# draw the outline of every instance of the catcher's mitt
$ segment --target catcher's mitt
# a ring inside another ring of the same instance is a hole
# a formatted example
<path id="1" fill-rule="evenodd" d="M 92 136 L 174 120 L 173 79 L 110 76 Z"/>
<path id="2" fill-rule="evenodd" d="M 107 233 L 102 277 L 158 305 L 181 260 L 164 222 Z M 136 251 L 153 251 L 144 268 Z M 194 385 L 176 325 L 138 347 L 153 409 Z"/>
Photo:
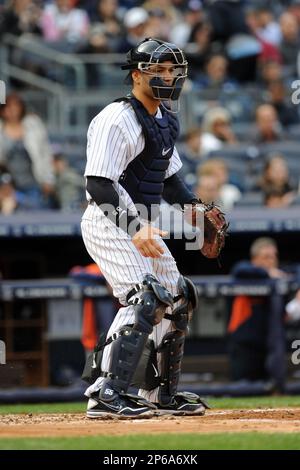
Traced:
<path id="1" fill-rule="evenodd" d="M 227 223 L 223 212 L 213 203 L 209 204 L 204 204 L 205 209 L 204 214 L 204 241 L 203 245 L 201 249 L 201 253 L 208 258 L 217 258 L 225 244 L 225 238 L 227 234 L 229 223 Z"/>
<path id="2" fill-rule="evenodd" d="M 208 258 L 217 258 L 225 244 L 225 238 L 227 234 L 227 230 L 229 225 L 226 221 L 224 214 L 214 203 L 208 204 L 203 203 L 199 200 L 199 204 L 195 204 L 192 209 L 193 215 L 193 225 L 197 225 L 196 218 L 196 212 L 198 211 L 203 213 L 204 217 L 204 240 L 203 245 L 201 249 L 201 253 Z"/>

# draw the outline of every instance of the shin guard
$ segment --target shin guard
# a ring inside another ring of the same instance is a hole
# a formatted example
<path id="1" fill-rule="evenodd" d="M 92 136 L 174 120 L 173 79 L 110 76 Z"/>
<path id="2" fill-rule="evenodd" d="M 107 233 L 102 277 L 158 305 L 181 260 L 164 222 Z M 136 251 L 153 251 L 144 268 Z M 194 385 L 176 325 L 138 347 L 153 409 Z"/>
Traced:
<path id="1" fill-rule="evenodd" d="M 185 333 L 177 330 L 166 334 L 163 339 L 158 351 L 161 355 L 161 381 L 158 398 L 160 405 L 167 405 L 171 403 L 172 399 L 176 394 L 181 370 L 181 364 L 184 352 Z"/>

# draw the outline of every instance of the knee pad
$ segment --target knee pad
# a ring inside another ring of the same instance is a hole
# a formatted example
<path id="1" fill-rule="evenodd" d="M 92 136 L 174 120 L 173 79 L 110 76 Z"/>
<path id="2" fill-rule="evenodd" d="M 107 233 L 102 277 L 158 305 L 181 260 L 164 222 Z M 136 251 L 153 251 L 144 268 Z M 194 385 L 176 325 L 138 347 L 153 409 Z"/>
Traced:
<path id="1" fill-rule="evenodd" d="M 140 297 L 133 303 L 135 306 L 135 320 L 134 329 L 135 329 L 144 333 L 151 334 L 154 326 L 161 322 L 167 308 L 168 307 L 173 307 L 173 298 L 170 292 L 166 288 L 161 285 L 155 277 L 151 275 L 147 275 L 144 279 Z"/>
<path id="2" fill-rule="evenodd" d="M 165 317 L 172 321 L 173 326 L 179 331 L 185 332 L 187 330 L 188 324 L 191 320 L 193 313 L 198 307 L 198 295 L 196 287 L 190 279 L 180 275 L 177 286 L 178 290 L 178 296 L 175 297 L 174 301 L 182 299 L 180 305 L 173 310 L 172 314 L 166 314 Z"/>
<path id="3" fill-rule="evenodd" d="M 158 396 L 159 403 L 164 406 L 169 405 L 176 394 L 181 371 L 181 365 L 184 352 L 185 333 L 181 331 L 172 331 L 164 336 L 158 350 L 161 354 L 161 369 L 160 386 Z"/>

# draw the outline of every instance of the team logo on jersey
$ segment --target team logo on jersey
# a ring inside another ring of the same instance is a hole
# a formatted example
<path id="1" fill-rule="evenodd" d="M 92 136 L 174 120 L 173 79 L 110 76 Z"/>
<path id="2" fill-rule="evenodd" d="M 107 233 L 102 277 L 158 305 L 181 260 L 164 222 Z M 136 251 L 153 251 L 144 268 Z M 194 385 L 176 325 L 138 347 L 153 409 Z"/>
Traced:
<path id="1" fill-rule="evenodd" d="M 164 149 L 162 151 L 162 156 L 164 156 L 171 150 L 171 146 L 170 148 Z"/>
<path id="2" fill-rule="evenodd" d="M 95 358 L 95 354 L 93 354 L 93 360 L 92 367 L 93 369 L 97 368 L 97 364 Z"/>
<path id="3" fill-rule="evenodd" d="M 155 377 L 158 377 L 159 375 L 158 371 L 154 364 L 152 362 L 152 366 L 153 368 L 155 373 Z"/>

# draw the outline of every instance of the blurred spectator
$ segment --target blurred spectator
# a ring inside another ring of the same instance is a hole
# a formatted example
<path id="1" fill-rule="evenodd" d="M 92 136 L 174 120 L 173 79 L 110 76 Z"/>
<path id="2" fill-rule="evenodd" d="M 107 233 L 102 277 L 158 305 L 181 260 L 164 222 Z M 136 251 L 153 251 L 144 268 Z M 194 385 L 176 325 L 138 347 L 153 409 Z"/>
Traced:
<path id="1" fill-rule="evenodd" d="M 279 45 L 282 37 L 280 27 L 276 20 L 274 18 L 272 11 L 263 5 L 257 8 L 257 15 L 258 27 L 256 32 L 259 38 L 266 42 L 275 46 Z"/>
<path id="2" fill-rule="evenodd" d="M 204 202 L 209 204 L 213 202 L 220 205 L 220 194 L 217 177 L 214 175 L 199 175 L 195 192 L 198 198 Z"/>
<path id="3" fill-rule="evenodd" d="M 55 0 L 54 3 L 48 4 L 44 7 L 44 9 L 41 20 L 41 24 L 44 38 L 47 42 L 58 45 L 63 49 L 64 45 L 68 48 L 68 45 L 77 44 L 86 40 L 88 35 L 89 23 L 89 19 L 87 13 L 83 10 L 72 7 L 72 0 Z"/>
<path id="4" fill-rule="evenodd" d="M 299 115 L 298 108 L 291 102 L 290 95 L 286 93 L 286 89 L 283 80 L 278 80 L 270 83 L 267 88 L 269 105 L 270 103 L 275 109 L 277 113 L 280 123 L 284 127 L 299 123 Z"/>
<path id="5" fill-rule="evenodd" d="M 189 64 L 189 77 L 193 80 L 200 73 L 204 71 L 204 65 L 206 60 L 208 56 L 212 54 L 211 33 L 211 26 L 209 22 L 205 21 L 201 21 L 196 23 L 192 29 L 190 37 L 186 46 L 185 47 L 185 51 Z"/>
<path id="6" fill-rule="evenodd" d="M 270 60 L 279 62 L 281 59 L 280 51 L 279 50 L 279 46 L 269 42 L 265 40 L 262 33 L 261 20 L 259 9 L 253 5 L 249 4 L 246 10 L 246 22 L 249 29 L 253 36 L 258 39 L 261 45 L 261 52 L 259 57 L 259 61 L 263 63 Z"/>
<path id="7" fill-rule="evenodd" d="M 183 165 L 182 166 L 181 173 L 183 176 L 186 183 L 190 186 L 194 185 L 197 179 L 196 174 L 196 170 L 199 163 L 201 159 L 201 154 L 200 150 L 201 146 L 201 132 L 199 127 L 195 127 L 189 129 L 183 137 L 183 143 L 180 147 L 180 157 Z"/>
<path id="8" fill-rule="evenodd" d="M 285 194 L 282 190 L 274 188 L 271 188 L 265 192 L 264 195 L 264 206 L 268 208 L 275 209 L 283 208 L 288 207 L 292 203 L 295 198 L 295 196 L 291 193 L 287 193 Z"/>
<path id="9" fill-rule="evenodd" d="M 15 191 L 11 176 L 8 172 L 4 172 L 0 171 L 0 214 L 4 215 L 8 215 L 14 212 L 17 207 L 17 200 Z"/>
<path id="10" fill-rule="evenodd" d="M 224 55 L 220 54 L 215 54 L 208 57 L 205 66 L 205 73 L 201 76 L 195 77 L 196 86 L 202 88 L 216 89 L 221 91 L 222 89 L 227 90 L 231 89 L 232 90 L 237 87 L 237 83 L 233 80 L 228 77 L 228 61 Z"/>
<path id="11" fill-rule="evenodd" d="M 80 53 L 105 53 L 112 52 L 112 49 L 110 47 L 107 33 L 104 25 L 100 23 L 94 23 L 89 30 L 88 40 L 86 44 L 77 51 Z"/>
<path id="12" fill-rule="evenodd" d="M 145 38 L 145 34 L 149 17 L 149 15 L 145 9 L 140 7 L 134 7 L 126 12 L 124 16 L 124 23 L 125 31 L 124 35 L 120 39 L 118 47 L 118 53 L 128 52 L 128 50 L 135 46 Z"/>
<path id="13" fill-rule="evenodd" d="M 229 182 L 229 177 L 228 166 L 224 160 L 215 158 L 210 158 L 199 166 L 198 173 L 199 181 L 196 189 L 196 193 L 198 197 L 206 202 L 214 202 L 220 205 L 221 208 L 226 211 L 230 211 L 234 205 L 241 197 L 241 192 L 237 187 Z M 212 184 L 215 186 L 214 195 L 214 199 L 204 199 L 209 196 L 209 191 L 213 195 Z"/>
<path id="14" fill-rule="evenodd" d="M 273 290 L 269 297 L 252 297 L 244 295 L 234 297 L 230 320 L 228 325 L 229 343 L 229 355 L 231 370 L 231 376 L 233 380 L 268 380 L 272 381 L 277 391 L 282 391 L 285 378 L 285 341 L 283 321 L 284 308 L 282 295 Z M 250 250 L 250 261 L 242 261 L 233 267 L 232 274 L 235 280 L 247 280 L 259 282 L 262 280 L 287 278 L 287 274 L 279 268 L 277 243 L 271 238 L 258 238 L 252 244 Z"/>
<path id="15" fill-rule="evenodd" d="M 218 41 L 225 42 L 232 36 L 236 34 L 243 33 L 247 34 L 249 30 L 245 20 L 244 8 L 242 0 L 214 0 L 213 2 L 209 2 L 208 11 L 213 31 L 213 38 Z"/>
<path id="16" fill-rule="evenodd" d="M 292 16 L 296 18 L 299 26 L 300 28 L 300 0 L 291 0 L 288 8 L 288 12 L 292 14 Z"/>
<path id="17" fill-rule="evenodd" d="M 108 43 L 111 48 L 115 50 L 117 46 L 119 37 L 122 32 L 122 24 L 118 14 L 119 10 L 119 0 L 98 0 L 96 10 L 92 17 L 92 26 L 94 23 L 98 24 L 100 23 L 103 27 L 103 31 L 108 39 Z"/>
<path id="18" fill-rule="evenodd" d="M 268 104 L 261 104 L 256 109 L 256 119 L 255 117 L 256 128 L 254 132 L 249 134 L 249 141 L 257 143 L 264 143 L 280 141 L 284 138 L 282 127 L 279 121 L 278 116 L 276 109 L 272 105 Z"/>
<path id="19" fill-rule="evenodd" d="M 12 176 L 9 172 L 5 167 L 1 166 L 0 171 L 0 214 L 9 215 L 17 211 L 24 211 L 36 209 L 45 209 L 45 201 L 41 202 L 34 191 L 30 191 L 16 190 L 14 182 Z M 54 199 L 53 202 L 54 205 Z"/>
<path id="20" fill-rule="evenodd" d="M 269 84 L 279 80 L 283 80 L 283 70 L 282 65 L 278 62 L 273 60 L 269 60 L 260 64 L 260 67 L 259 72 L 260 76 L 259 78 L 261 82 L 263 87 L 265 87 L 269 86 Z"/>
<path id="21" fill-rule="evenodd" d="M 40 6 L 40 2 L 28 0 L 16 0 L 11 2 L 7 2 L 8 7 L 4 9 L 2 15 L 0 11 L 0 37 L 5 34 L 11 34 L 20 38 L 20 42 L 22 43 L 24 36 L 27 43 L 31 40 L 34 45 L 37 39 L 42 33 L 40 26 L 40 20 L 42 11 Z M 39 60 L 36 56 L 27 50 L 23 50 L 18 47 L 7 46 L 8 61 L 13 65 L 25 70 L 42 76 L 46 74 L 43 67 L 44 63 Z M 22 79 L 22 73 L 17 74 L 19 75 L 10 78 L 10 85 L 18 89 L 26 87 Z"/>
<path id="22" fill-rule="evenodd" d="M 238 142 L 235 136 L 231 127 L 231 119 L 230 114 L 225 108 L 221 107 L 216 107 L 210 109 L 206 111 L 203 117 L 202 125 L 201 150 L 201 154 L 204 155 L 208 154 L 209 152 L 221 149 L 224 144 L 234 144 Z"/>
<path id="23" fill-rule="evenodd" d="M 145 30 L 145 37 L 155 37 L 165 41 L 170 41 L 170 23 L 168 17 L 163 9 L 156 8 L 148 12 L 149 15 L 146 29 Z"/>
<path id="24" fill-rule="evenodd" d="M 106 286 L 108 291 L 107 295 L 98 299 L 86 298 L 83 301 L 82 339 L 81 340 L 87 354 L 92 351 L 98 342 L 100 334 L 106 334 L 119 308 L 118 302 L 113 296 L 111 287 L 106 281 L 99 268 L 94 262 L 86 266 L 74 266 L 71 270 L 69 274 L 72 278 L 83 284 L 93 284 Z"/>
<path id="25" fill-rule="evenodd" d="M 187 43 L 191 35 L 193 28 L 200 22 L 204 21 L 204 14 L 202 2 L 199 0 L 189 0 L 184 7 L 183 14 L 183 20 L 176 24 L 172 29 L 170 33 L 170 40 L 178 45 L 178 47 L 185 49 Z"/>
<path id="26" fill-rule="evenodd" d="M 84 179 L 73 169 L 69 165 L 65 157 L 61 154 L 58 153 L 54 155 L 53 163 L 55 178 L 55 188 L 59 206 L 59 208 L 65 211 L 77 210 L 83 207 L 83 202 L 85 199 L 85 186 Z"/>
<path id="27" fill-rule="evenodd" d="M 114 52 L 110 41 L 107 35 L 104 25 L 100 23 L 95 23 L 90 27 L 88 39 L 87 43 L 77 49 L 77 52 L 81 54 L 100 54 Z M 99 88 L 104 73 L 102 68 L 101 63 L 85 62 L 87 86 L 92 87 Z"/>
<path id="28" fill-rule="evenodd" d="M 287 321 L 290 322 L 296 322 L 300 321 L 300 290 L 298 290 L 294 298 L 288 302 L 288 303 L 285 308 L 287 316 Z"/>
<path id="29" fill-rule="evenodd" d="M 37 115 L 27 113 L 25 105 L 22 99 L 16 94 L 12 94 L 6 97 L 6 104 L 1 106 L 0 111 L 0 163 L 6 166 L 13 179 L 16 190 L 23 194 L 26 199 L 26 206 L 32 204 L 32 208 L 43 208 L 52 207 L 53 202 L 52 198 L 54 193 L 54 180 L 52 166 L 52 158 L 47 133 L 43 123 Z"/>
<path id="30" fill-rule="evenodd" d="M 229 61 L 229 75 L 239 83 L 247 83 L 256 81 L 257 75 L 257 69 L 258 59 L 262 51 L 261 43 L 257 38 L 250 34 L 241 34 L 233 36 L 227 43 L 225 47 L 226 55 Z"/>
<path id="31" fill-rule="evenodd" d="M 2 34 L 9 33 L 20 37 L 23 33 L 41 34 L 41 30 L 39 26 L 39 23 L 41 12 L 38 2 L 30 0 L 14 0 L 8 3 L 8 7 L 1 12 L 0 13 L 0 38 Z"/>
<path id="32" fill-rule="evenodd" d="M 258 186 L 262 191 L 264 195 L 265 203 L 269 207 L 284 207 L 291 204 L 295 196 L 294 187 L 293 183 L 291 181 L 287 164 L 283 156 L 279 154 L 271 157 L 266 163 L 261 177 L 258 182 Z"/>
<path id="33" fill-rule="evenodd" d="M 283 64 L 289 67 L 289 72 L 292 77 L 297 77 L 297 65 L 296 67 L 300 43 L 299 30 L 299 26 L 297 20 L 297 18 L 290 13 L 286 12 L 281 15 L 280 20 L 280 24 L 282 35 L 282 40 L 280 46 L 280 51 L 282 56 Z"/>
<path id="34" fill-rule="evenodd" d="M 179 8 L 173 5 L 173 0 L 147 0 L 142 3 L 142 7 L 149 13 L 152 11 L 159 10 L 163 11 L 168 22 L 170 26 L 170 28 L 176 24 L 182 22 L 182 16 Z M 139 3 L 141 2 L 136 2 Z"/>

